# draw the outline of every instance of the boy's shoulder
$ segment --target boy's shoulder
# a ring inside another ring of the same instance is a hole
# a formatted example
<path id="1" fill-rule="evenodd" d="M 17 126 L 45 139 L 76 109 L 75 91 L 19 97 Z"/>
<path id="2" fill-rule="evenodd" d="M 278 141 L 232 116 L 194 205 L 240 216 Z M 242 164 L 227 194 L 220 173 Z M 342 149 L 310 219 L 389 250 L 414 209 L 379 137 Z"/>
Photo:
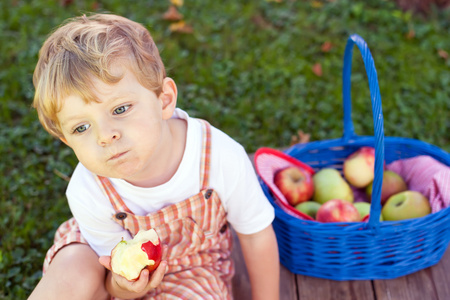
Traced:
<path id="1" fill-rule="evenodd" d="M 244 157 L 248 158 L 246 152 L 243 146 L 238 142 L 227 134 L 219 129 L 212 127 L 212 153 L 216 152 L 222 155 L 226 155 L 230 157 Z"/>
<path id="2" fill-rule="evenodd" d="M 231 175 L 231 181 L 239 180 L 240 176 L 244 176 L 249 171 L 253 171 L 252 164 L 244 147 L 238 142 L 223 131 L 212 126 L 212 131 L 211 164 L 211 169 L 215 174 L 219 173 Z"/>
<path id="3" fill-rule="evenodd" d="M 215 126 L 206 120 L 210 124 L 211 132 L 211 141 L 212 153 L 228 153 L 233 156 L 238 155 L 242 155 L 242 152 L 245 153 L 243 146 L 225 132 Z M 188 129 L 189 133 L 188 135 L 191 139 L 187 140 L 187 142 L 192 143 L 198 143 L 200 146 L 202 134 L 201 118 L 190 117 L 187 112 L 177 108 L 174 115 L 176 117 L 185 119 L 188 123 Z"/>
<path id="4" fill-rule="evenodd" d="M 79 162 L 71 176 L 69 183 L 67 187 L 66 194 L 77 194 L 82 195 L 88 193 L 88 194 L 93 193 L 98 193 L 100 190 L 97 182 L 95 177 L 96 175 L 89 171 L 84 165 Z"/>

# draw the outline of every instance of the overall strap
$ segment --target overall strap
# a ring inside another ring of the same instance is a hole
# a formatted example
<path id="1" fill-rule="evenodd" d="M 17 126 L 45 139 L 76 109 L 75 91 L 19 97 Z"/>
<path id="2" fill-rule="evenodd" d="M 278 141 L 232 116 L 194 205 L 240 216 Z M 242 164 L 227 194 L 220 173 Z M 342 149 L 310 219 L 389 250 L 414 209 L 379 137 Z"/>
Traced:
<path id="1" fill-rule="evenodd" d="M 209 186 L 209 176 L 210 166 L 211 144 L 211 128 L 210 124 L 206 121 L 198 118 L 202 126 L 202 152 L 201 157 L 200 176 L 201 190 L 207 189 Z"/>
<path id="2" fill-rule="evenodd" d="M 126 205 L 116 190 L 112 185 L 110 180 L 108 178 L 101 176 L 97 175 L 96 178 L 105 193 L 108 197 L 113 207 L 116 212 L 123 212 L 132 213 L 131 211 Z"/>

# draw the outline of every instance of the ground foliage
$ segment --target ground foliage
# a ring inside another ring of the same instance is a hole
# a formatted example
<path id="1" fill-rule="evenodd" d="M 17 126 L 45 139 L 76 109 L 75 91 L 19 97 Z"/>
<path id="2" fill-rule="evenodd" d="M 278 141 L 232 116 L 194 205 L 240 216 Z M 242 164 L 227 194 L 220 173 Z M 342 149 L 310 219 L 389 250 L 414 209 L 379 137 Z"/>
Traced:
<path id="1" fill-rule="evenodd" d="M 299 129 L 310 134 L 311 141 L 341 137 L 343 128 L 342 122 L 341 83 L 342 59 L 347 37 L 356 32 L 366 40 L 375 59 L 381 91 L 386 135 L 420 139 L 450 151 L 450 107 L 449 10 L 432 9 L 427 16 L 401 11 L 393 1 L 353 1 L 349 0 L 319 1 L 280 0 L 276 1 L 160 1 L 141 0 L 129 1 L 56 1 L 46 0 L 24 1 L 0 1 L 0 154 L 2 158 L 0 188 L 0 299 L 25 299 L 39 280 L 44 256 L 51 243 L 56 226 L 71 215 L 63 195 L 68 179 L 77 161 L 70 149 L 43 131 L 30 105 L 33 97 L 32 75 L 40 46 L 50 31 L 68 17 L 93 12 L 110 12 L 123 15 L 143 24 L 151 31 L 165 61 L 169 75 L 178 83 L 179 95 L 178 105 L 193 116 L 205 118 L 243 144 L 250 153 L 262 146 L 285 147 Z M 360 55 L 354 50 L 352 81 L 353 118 L 356 134 L 372 135 L 373 127 L 367 80 Z M 173 4 L 180 15 L 171 20 L 164 15 Z"/>

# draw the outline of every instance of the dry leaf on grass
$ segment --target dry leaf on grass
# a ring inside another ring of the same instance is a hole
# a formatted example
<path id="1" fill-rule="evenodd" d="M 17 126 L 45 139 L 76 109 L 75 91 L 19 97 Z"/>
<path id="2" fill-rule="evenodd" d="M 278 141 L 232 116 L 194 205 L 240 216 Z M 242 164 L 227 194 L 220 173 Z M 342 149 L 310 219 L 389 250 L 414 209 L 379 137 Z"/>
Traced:
<path id="1" fill-rule="evenodd" d="M 412 29 L 410 29 L 406 35 L 406 38 L 410 40 L 414 38 L 415 36 L 415 31 Z"/>
<path id="2" fill-rule="evenodd" d="M 184 33 L 189 34 L 193 32 L 193 28 L 189 25 L 187 24 L 183 21 L 179 21 L 179 22 L 174 23 L 169 26 L 170 31 L 175 32 Z"/>
<path id="3" fill-rule="evenodd" d="M 178 12 L 177 8 L 173 5 L 169 7 L 169 8 L 163 15 L 163 19 L 169 21 L 180 21 L 183 17 L 183 15 L 182 14 Z"/>
<path id="4" fill-rule="evenodd" d="M 319 1 L 312 1 L 311 4 L 312 7 L 315 8 L 319 8 L 323 7 L 323 3 Z"/>
<path id="5" fill-rule="evenodd" d="M 271 23 L 265 19 L 262 15 L 258 14 L 255 14 L 251 19 L 254 24 L 259 27 L 265 29 L 269 29 L 273 27 Z"/>
<path id="6" fill-rule="evenodd" d="M 323 75 L 322 68 L 321 64 L 319 63 L 317 63 L 313 65 L 312 68 L 313 73 L 317 76 L 320 77 Z"/>
<path id="7" fill-rule="evenodd" d="M 446 50 L 439 49 L 438 52 L 439 57 L 440 57 L 446 60 L 448 59 L 448 52 L 444 51 Z"/>
<path id="8" fill-rule="evenodd" d="M 66 7 L 73 3 L 73 0 L 60 0 L 60 2 L 61 6 Z"/>
<path id="9" fill-rule="evenodd" d="M 310 134 L 306 133 L 305 134 L 302 130 L 298 130 L 297 135 L 293 135 L 291 138 L 291 142 L 290 144 L 291 146 L 296 144 L 300 144 L 307 143 L 310 141 Z"/>
<path id="10" fill-rule="evenodd" d="M 333 48 L 333 44 L 331 42 L 327 41 L 323 43 L 321 47 L 321 51 L 324 52 L 328 52 Z"/>
<path id="11" fill-rule="evenodd" d="M 170 0 L 171 4 L 172 4 L 179 7 L 183 6 L 184 2 L 183 0 Z"/>

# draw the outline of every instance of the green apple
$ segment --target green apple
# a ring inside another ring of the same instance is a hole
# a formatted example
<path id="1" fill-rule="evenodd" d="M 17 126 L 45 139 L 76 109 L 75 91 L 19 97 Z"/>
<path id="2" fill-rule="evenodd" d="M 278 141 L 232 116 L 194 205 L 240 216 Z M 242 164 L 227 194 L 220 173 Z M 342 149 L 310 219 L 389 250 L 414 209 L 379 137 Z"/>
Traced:
<path id="1" fill-rule="evenodd" d="M 348 156 L 345 160 L 343 166 L 343 170 L 344 178 L 353 186 L 359 188 L 367 187 L 374 179 L 374 173 L 375 151 L 374 147 L 361 147 L 355 152 Z"/>
<path id="2" fill-rule="evenodd" d="M 405 182 L 402 177 L 398 174 L 390 170 L 386 170 L 383 174 L 383 179 L 381 195 L 381 205 L 384 205 L 388 198 L 393 195 L 407 190 L 407 186 Z M 371 198 L 373 186 L 373 182 L 366 188 L 366 192 L 369 198 L 369 201 L 371 201 Z"/>
<path id="3" fill-rule="evenodd" d="M 364 202 L 355 202 L 354 205 L 358 211 L 362 220 L 368 216 L 369 216 L 370 212 L 370 207 L 371 207 L 370 203 Z M 380 213 L 380 221 L 383 221 L 382 215 Z"/>
<path id="4" fill-rule="evenodd" d="M 296 209 L 310 216 L 314 219 L 316 218 L 316 216 L 317 212 L 321 205 L 320 203 L 313 201 L 306 201 L 295 206 Z"/>
<path id="5" fill-rule="evenodd" d="M 332 199 L 340 199 L 349 202 L 354 202 L 354 197 L 353 192 L 348 184 L 337 170 L 332 168 L 324 168 L 319 171 L 313 175 L 314 191 L 313 200 L 317 202 L 322 204 Z"/>
<path id="6" fill-rule="evenodd" d="M 431 213 L 431 207 L 428 200 L 424 195 L 419 192 L 415 191 L 405 191 L 394 195 L 389 198 L 385 204 L 382 209 L 382 213 L 384 220 L 390 221 L 410 219 L 415 218 L 419 218 L 427 215 Z"/>

